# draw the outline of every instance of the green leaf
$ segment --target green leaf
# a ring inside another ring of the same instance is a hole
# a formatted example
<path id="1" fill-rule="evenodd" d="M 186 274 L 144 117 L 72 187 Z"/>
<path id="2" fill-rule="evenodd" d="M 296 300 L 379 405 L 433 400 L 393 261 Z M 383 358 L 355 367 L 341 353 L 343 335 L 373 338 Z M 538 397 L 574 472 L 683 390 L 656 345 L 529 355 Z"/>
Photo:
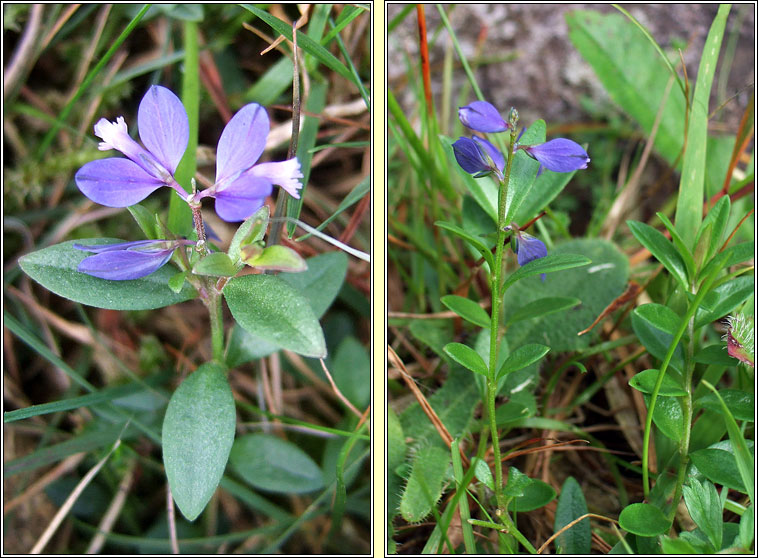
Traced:
<path id="1" fill-rule="evenodd" d="M 749 242 L 744 242 L 734 245 L 728 247 L 721 252 L 716 254 L 703 268 L 698 278 L 702 280 L 714 273 L 718 273 L 723 269 L 746 261 L 754 257 L 755 249 L 755 244 L 753 240 Z"/>
<path id="2" fill-rule="evenodd" d="M 710 261 L 716 251 L 721 248 L 722 237 L 727 225 L 729 219 L 731 204 L 729 196 L 722 196 L 714 207 L 709 210 L 702 222 L 697 233 L 695 243 L 696 251 L 703 246 L 701 263 Z"/>
<path id="3" fill-rule="evenodd" d="M 159 237 L 155 225 L 155 216 L 143 206 L 139 204 L 126 207 L 140 228 L 148 239 L 158 239 Z"/>
<path id="4" fill-rule="evenodd" d="M 747 492 L 746 488 L 739 471 L 731 443 L 728 444 L 718 443 L 709 448 L 694 451 L 690 453 L 690 457 L 700 473 L 701 473 L 709 480 L 715 484 L 724 486 L 746 494 Z"/>
<path id="5" fill-rule="evenodd" d="M 587 265 L 593 262 L 585 256 L 574 254 L 554 254 L 556 253 L 532 261 L 523 266 L 519 267 L 516 271 L 509 275 L 501 288 L 500 296 L 513 284 L 521 279 L 528 277 L 545 273 L 550 273 Z"/>
<path id="6" fill-rule="evenodd" d="M 544 282 L 538 277 L 527 278 L 510 287 L 503 301 L 505 321 L 509 322 L 511 313 L 528 303 L 547 297 L 569 297 L 581 300 L 581 305 L 568 311 L 543 316 L 535 319 L 519 322 L 517 326 L 507 328 L 505 337 L 512 348 L 535 341 L 551 347 L 554 352 L 574 351 L 588 348 L 596 337 L 598 328 L 586 335 L 578 336 L 578 332 L 586 328 L 627 286 L 629 269 L 628 258 L 611 243 L 600 239 L 577 239 L 557 245 L 551 252 L 555 254 L 581 254 L 594 262 L 590 266 L 571 269 L 547 275 Z"/>
<path id="7" fill-rule="evenodd" d="M 579 483 L 572 477 L 568 477 L 562 487 L 555 512 L 554 531 L 557 532 L 576 519 L 588 513 L 587 505 Z M 573 555 L 590 554 L 591 550 L 591 530 L 589 518 L 585 518 L 557 537 L 556 542 L 557 554 L 569 554 Z"/>
<path id="8" fill-rule="evenodd" d="M 219 277 L 231 277 L 237 274 L 237 269 L 228 255 L 222 252 L 213 252 L 208 254 L 198 261 L 193 267 L 192 271 L 194 274 L 201 275 Z"/>
<path id="9" fill-rule="evenodd" d="M 406 443 L 402 426 L 398 417 L 392 408 L 388 406 L 387 409 L 387 468 L 389 472 L 394 473 L 398 467 L 404 463 L 406 452 Z"/>
<path id="10" fill-rule="evenodd" d="M 650 321 L 651 316 L 661 325 L 667 327 L 671 325 L 670 319 L 662 318 L 665 314 L 656 310 L 649 312 L 640 309 L 648 305 L 644 305 L 635 309 L 632 313 L 632 327 L 636 335 L 647 351 L 657 359 L 662 360 L 665 356 L 674 337 L 672 334 L 659 328 Z M 684 361 L 684 353 L 680 342 L 672 357 L 670 364 L 679 371 L 683 371 Z"/>
<path id="11" fill-rule="evenodd" d="M 514 499 L 509 506 L 509 510 L 513 512 L 526 512 L 541 508 L 546 505 L 554 499 L 556 495 L 555 491 L 549 484 L 537 479 L 530 479 L 531 481 L 524 489 L 522 495 Z"/>
<path id="12" fill-rule="evenodd" d="M 525 200 L 530 197 L 530 193 L 540 166 L 539 162 L 528 156 L 523 150 L 518 150 L 514 155 L 508 189 L 506 193 L 506 206 L 505 223 L 511 223 Z M 523 145 L 534 145 L 544 143 L 546 139 L 546 126 L 544 120 L 540 119 L 532 123 L 519 141 Z"/>
<path id="13" fill-rule="evenodd" d="M 242 249 L 242 261 L 249 266 L 263 270 L 272 270 L 289 272 L 293 273 L 305 271 L 308 267 L 305 261 L 294 249 L 281 245 L 274 245 L 261 249 L 256 249 L 256 246 L 250 245 Z"/>
<path id="14" fill-rule="evenodd" d="M 684 289 L 688 289 L 688 280 L 686 266 L 681 256 L 674 246 L 667 240 L 663 234 L 656 229 L 644 223 L 628 220 L 627 224 L 635 237 L 664 266 Z"/>
<path id="15" fill-rule="evenodd" d="M 653 414 L 653 421 L 660 431 L 668 438 L 677 442 L 681 440 L 684 435 L 685 429 L 685 421 L 681 403 L 679 399 L 675 397 L 659 396 L 656 401 L 656 405 Z M 647 408 L 649 408 L 650 396 L 646 395 L 644 396 Z"/>
<path id="16" fill-rule="evenodd" d="M 715 288 L 704 297 L 701 305 L 698 309 L 695 315 L 695 328 L 699 328 L 706 324 L 713 322 L 725 316 L 742 304 L 755 294 L 754 276 L 750 275 L 735 278 L 720 285 Z"/>
<path id="17" fill-rule="evenodd" d="M 236 419 L 234 400 L 223 366 L 213 363 L 205 363 L 185 379 L 172 396 L 164 417 L 162 433 L 163 459 L 166 473 L 173 497 L 177 505 L 187 519 L 193 521 L 204 509 L 216 489 L 225 469 L 234 438 Z"/>
<path id="18" fill-rule="evenodd" d="M 234 318 L 240 326 L 257 337 L 286 349 L 302 355 L 322 359 L 327 353 L 323 332 L 317 318 L 307 300 L 296 290 L 279 277 L 267 275 L 246 275 L 233 278 L 225 285 L 223 293 Z"/>
<path id="19" fill-rule="evenodd" d="M 741 517 L 739 525 L 739 538 L 742 548 L 746 550 L 750 549 L 755 537 L 754 520 L 755 522 L 755 509 L 754 504 L 751 503 Z"/>
<path id="20" fill-rule="evenodd" d="M 235 442 L 229 458 L 232 469 L 251 486 L 265 492 L 288 494 L 304 494 L 324 488 L 324 474 L 310 456 L 293 443 L 273 435 L 257 433 L 240 437 Z"/>
<path id="21" fill-rule="evenodd" d="M 351 335 L 347 335 L 340 343 L 336 349 L 331 365 L 330 370 L 336 384 L 345 397 L 359 409 L 363 409 L 370 404 L 371 390 L 371 365 L 368 352 L 361 342 Z"/>
<path id="22" fill-rule="evenodd" d="M 123 281 L 115 281 L 102 279 L 78 272 L 77 267 L 82 260 L 92 254 L 73 248 L 73 244 L 94 245 L 114 244 L 124 241 L 110 238 L 95 238 L 63 242 L 31 253 L 19 258 L 19 264 L 24 272 L 47 289 L 60 296 L 86 305 L 113 310 L 141 310 L 158 308 L 182 302 L 194 298 L 197 294 L 187 283 L 180 293 L 174 293 L 168 286 L 169 279 L 176 273 L 176 269 L 168 265 L 143 278 Z"/>
<path id="23" fill-rule="evenodd" d="M 436 221 L 435 225 L 441 228 L 448 230 L 463 239 L 467 241 L 478 250 L 490 267 L 491 270 L 494 265 L 494 259 L 492 253 L 485 243 L 480 239 L 473 236 L 466 231 L 453 224 L 441 221 Z"/>
<path id="24" fill-rule="evenodd" d="M 262 241 L 268 226 L 270 209 L 265 204 L 242 223 L 235 233 L 230 243 L 228 251 L 228 255 L 232 262 L 236 264 L 240 263 L 241 256 L 240 251 L 243 246 L 256 243 Z"/>
<path id="25" fill-rule="evenodd" d="M 480 374 L 487 378 L 488 374 L 488 368 L 481 356 L 473 349 L 460 343 L 450 343 L 444 346 L 445 353 L 451 357 L 456 362 L 475 373 Z"/>
<path id="26" fill-rule="evenodd" d="M 305 272 L 293 273 L 282 273 L 277 276 L 305 297 L 317 318 L 321 318 L 332 304 L 343 286 L 347 271 L 348 259 L 345 253 L 341 251 L 332 251 L 306 259 L 308 268 Z"/>
<path id="27" fill-rule="evenodd" d="M 483 328 L 489 327 L 490 323 L 490 318 L 486 311 L 475 302 L 467 298 L 455 295 L 446 295 L 441 298 L 441 302 L 451 310 L 461 317 L 470 322 Z"/>
<path id="28" fill-rule="evenodd" d="M 745 421 L 754 421 L 754 394 L 750 392 L 734 389 L 720 389 L 718 393 L 729 411 L 736 420 Z M 711 392 L 700 398 L 695 401 L 695 406 L 714 411 L 724 416 L 725 410 L 716 394 Z"/>
<path id="29" fill-rule="evenodd" d="M 175 274 L 168 280 L 167 285 L 173 292 L 177 294 L 181 292 L 185 282 L 188 272 L 189 271 L 185 270 Z"/>
<path id="30" fill-rule="evenodd" d="M 635 309 L 636 314 L 654 327 L 671 335 L 675 335 L 681 324 L 682 318 L 674 311 L 666 306 L 654 303 L 649 303 L 640 306 Z"/>
<path id="31" fill-rule="evenodd" d="M 521 307 L 508 317 L 507 324 L 511 325 L 519 321 L 539 318 L 548 315 L 572 308 L 582 303 L 580 299 L 573 297 L 546 297 L 528 303 Z"/>
<path id="32" fill-rule="evenodd" d="M 520 224 L 524 224 L 536 216 L 556 198 L 560 194 L 575 175 L 576 171 L 565 173 L 554 172 L 543 168 L 543 172 L 538 176 L 534 182 L 528 197 L 524 200 L 516 215 L 515 221 Z"/>
<path id="33" fill-rule="evenodd" d="M 671 75 L 668 65 L 662 60 L 657 50 L 639 28 L 620 14 L 604 14 L 594 11 L 577 10 L 565 14 L 570 38 L 577 50 L 593 69 L 609 96 L 617 104 L 639 124 L 645 134 L 649 135 L 656 124 L 656 116 L 665 94 Z M 672 165 L 680 152 L 684 135 L 685 99 L 676 89 L 672 89 L 660 119 L 655 139 L 655 147 L 665 158 Z"/>
<path id="34" fill-rule="evenodd" d="M 704 380 L 703 382 L 712 392 L 718 399 L 722 407 L 724 417 L 732 446 L 735 450 L 734 455 L 739 473 L 751 502 L 754 502 L 755 493 L 754 489 L 755 481 L 755 461 L 748 448 L 742 432 L 736 422 L 725 402 L 716 389 Z"/>
<path id="35" fill-rule="evenodd" d="M 529 344 L 520 347 L 510 353 L 500 368 L 497 373 L 496 379 L 499 379 L 515 371 L 520 370 L 538 361 L 542 358 L 550 351 L 549 347 L 538 344 Z"/>
<path id="36" fill-rule="evenodd" d="M 681 238 L 677 230 L 665 214 L 661 212 L 657 212 L 656 214 L 662 222 L 670 234 L 674 246 L 680 256 L 685 264 L 688 279 L 694 278 L 696 275 L 696 267 L 692 252 L 689 249 Z"/>
<path id="37" fill-rule="evenodd" d="M 619 516 L 619 523 L 622 529 L 639 536 L 646 537 L 653 537 L 664 533 L 669 529 L 671 524 L 660 509 L 652 504 L 642 503 L 637 503 L 629 505 L 622 510 Z"/>
<path id="38" fill-rule="evenodd" d="M 532 483 L 532 479 L 520 471 L 516 468 L 511 466 L 508 471 L 508 478 L 503 492 L 506 498 L 516 498 L 524 495 L 526 488 Z"/>
<path id="39" fill-rule="evenodd" d="M 637 374 L 630 379 L 629 384 L 632 387 L 643 393 L 652 394 L 659 373 L 659 369 L 648 369 Z M 680 382 L 673 378 L 670 374 L 666 374 L 663 379 L 659 392 L 659 396 L 687 396 L 687 391 L 682 388 Z"/>
<path id="40" fill-rule="evenodd" d="M 710 364 L 722 366 L 736 366 L 739 361 L 728 354 L 727 351 L 726 344 L 720 343 L 718 344 L 714 344 L 703 348 L 694 355 L 694 362 L 702 364 Z"/>
<path id="41" fill-rule="evenodd" d="M 523 390 L 511 395 L 506 403 L 499 405 L 496 409 L 496 422 L 498 426 L 504 426 L 512 422 L 516 422 L 528 417 L 535 416 L 537 407 L 535 398 L 529 391 Z"/>
<path id="42" fill-rule="evenodd" d="M 723 514 L 719 496 L 714 485 L 706 480 L 702 484 L 695 477 L 690 477 L 687 484 L 683 486 L 683 496 L 688 510 L 692 519 L 709 539 L 714 549 L 721 549 L 723 529 Z"/>
<path id="43" fill-rule="evenodd" d="M 267 106 L 276 102 L 284 91 L 288 89 L 292 86 L 293 76 L 293 63 L 290 57 L 284 56 L 268 68 L 262 76 L 258 77 L 249 90 L 243 95 L 247 102 L 257 102 L 263 106 Z"/>
<path id="44" fill-rule="evenodd" d="M 712 84 L 718 59 L 726 22 L 731 6 L 726 4 L 721 4 L 712 24 L 704 45 L 689 115 L 686 143 L 682 166 L 682 170 L 675 216 L 675 223 L 685 244 L 694 248 L 694 240 L 702 218 L 702 209 L 704 198 L 704 184 L 706 161 L 706 145 L 708 132 L 709 104 Z"/>
<path id="45" fill-rule="evenodd" d="M 412 467 L 400 502 L 400 513 L 407 522 L 417 522 L 423 520 L 430 512 L 441 496 L 443 482 L 450 463 L 450 456 L 448 451 L 437 446 L 426 446 L 419 449 L 414 458 Z"/>

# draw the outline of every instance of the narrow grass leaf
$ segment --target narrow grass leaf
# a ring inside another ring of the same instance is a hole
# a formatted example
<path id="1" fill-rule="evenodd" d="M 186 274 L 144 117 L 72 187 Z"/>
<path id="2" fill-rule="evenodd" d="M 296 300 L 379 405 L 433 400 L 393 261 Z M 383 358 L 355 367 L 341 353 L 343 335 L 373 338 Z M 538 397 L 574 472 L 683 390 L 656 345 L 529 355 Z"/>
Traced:
<path id="1" fill-rule="evenodd" d="M 682 257 L 673 245 L 656 229 L 644 223 L 629 220 L 627 224 L 635 237 L 671 274 L 683 288 L 688 289 L 688 280 L 686 266 Z"/>
<path id="2" fill-rule="evenodd" d="M 685 244 L 693 248 L 696 234 L 701 222 L 704 197 L 704 185 L 706 158 L 706 148 L 708 129 L 709 101 L 713 79 L 718 60 L 726 22 L 731 6 L 726 4 L 721 4 L 712 24 L 704 45 L 689 115 L 687 136 L 675 216 L 675 223 Z"/>

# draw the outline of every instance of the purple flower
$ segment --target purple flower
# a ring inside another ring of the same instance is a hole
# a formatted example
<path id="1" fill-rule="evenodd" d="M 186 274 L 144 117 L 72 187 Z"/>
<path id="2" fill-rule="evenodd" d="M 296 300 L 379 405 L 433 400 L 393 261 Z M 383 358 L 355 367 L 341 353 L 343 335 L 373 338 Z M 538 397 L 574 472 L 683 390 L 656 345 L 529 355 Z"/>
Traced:
<path id="1" fill-rule="evenodd" d="M 542 144 L 530 146 L 518 146 L 547 169 L 556 172 L 571 172 L 579 169 L 583 169 L 587 168 L 590 158 L 583 148 L 577 143 L 571 140 L 563 138 L 557 138 Z"/>
<path id="2" fill-rule="evenodd" d="M 463 169 L 477 178 L 493 173 L 497 174 L 500 179 L 503 179 L 503 170 L 505 166 L 505 159 L 502 153 L 491 143 L 481 138 L 475 137 L 473 139 L 462 137 L 452 144 L 456 160 Z"/>
<path id="3" fill-rule="evenodd" d="M 189 240 L 143 240 L 137 241 L 99 245 L 87 245 L 73 244 L 75 249 L 96 253 L 85 258 L 78 265 L 78 271 L 92 276 L 110 280 L 129 280 L 144 277 L 154 272 L 166 264 L 171 258 L 175 249 L 182 245 L 191 244 Z"/>
<path id="4" fill-rule="evenodd" d="M 95 135 L 103 140 L 99 145 L 100 150 L 117 149 L 128 158 L 107 158 L 86 163 L 75 175 L 76 184 L 85 196 L 102 205 L 113 207 L 126 207 L 137 203 L 162 186 L 172 187 L 186 200 L 187 194 L 172 176 L 188 145 L 189 125 L 187 114 L 179 98 L 169 90 L 160 86 L 152 86 L 141 100 L 138 112 L 138 130 L 145 149 L 130 137 L 123 117 L 118 117 L 114 123 L 102 117 L 94 126 Z"/>
<path id="5" fill-rule="evenodd" d="M 523 266 L 532 261 L 547 256 L 547 249 L 544 243 L 535 237 L 523 232 L 517 230 L 511 238 L 511 244 L 514 251 L 517 255 L 518 265 Z M 545 280 L 545 275 L 543 272 L 540 279 Z"/>
<path id="6" fill-rule="evenodd" d="M 477 131 L 486 133 L 503 132 L 510 129 L 509 124 L 503 120 L 498 111 L 492 104 L 484 101 L 475 101 L 465 107 L 459 107 L 459 118 L 463 125 Z"/>
<path id="7" fill-rule="evenodd" d="M 270 127 L 269 119 L 264 108 L 256 103 L 251 103 L 239 110 L 227 124 L 222 133 L 217 148 L 216 180 L 213 186 L 199 193 L 198 199 L 205 197 L 214 197 L 216 201 L 216 212 L 224 221 L 243 221 L 263 205 L 265 198 L 271 194 L 274 185 L 279 185 L 295 198 L 299 200 L 299 191 L 302 187 L 299 179 L 303 177 L 299 161 L 295 158 L 279 162 L 256 163 L 263 152 Z"/>

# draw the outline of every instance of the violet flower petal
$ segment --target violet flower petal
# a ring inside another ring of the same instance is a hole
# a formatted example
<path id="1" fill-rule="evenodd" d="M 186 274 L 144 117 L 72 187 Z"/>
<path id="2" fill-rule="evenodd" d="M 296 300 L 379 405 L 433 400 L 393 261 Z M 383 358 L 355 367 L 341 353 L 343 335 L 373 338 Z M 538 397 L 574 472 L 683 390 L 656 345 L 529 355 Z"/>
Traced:
<path id="1" fill-rule="evenodd" d="M 483 138 L 473 137 L 474 141 L 478 143 L 483 150 L 487 153 L 501 175 L 503 173 L 505 166 L 505 156 L 491 143 Z"/>
<path id="2" fill-rule="evenodd" d="M 268 162 L 255 165 L 248 171 L 244 175 L 264 179 L 272 184 L 282 187 L 288 194 L 296 199 L 300 198 L 299 190 L 303 187 L 299 179 L 303 177 L 298 159 L 293 158 L 284 161 L 276 162 Z"/>
<path id="3" fill-rule="evenodd" d="M 147 92 L 140 103 L 138 111 L 138 127 L 140 138 L 147 148 L 169 172 L 173 175 L 188 146 L 189 136 L 189 123 L 187 114 L 181 101 L 173 92 L 164 87 L 153 85 Z"/>
<path id="4" fill-rule="evenodd" d="M 244 174 L 237 179 L 228 186 L 215 194 L 215 209 L 218 216 L 226 222 L 235 222 L 245 220 L 261 207 L 266 197 L 270 195 L 274 186 L 265 178 Z"/>
<path id="5" fill-rule="evenodd" d="M 107 251 L 85 258 L 78 266 L 78 271 L 92 276 L 110 280 L 128 280 L 141 278 L 154 272 L 170 261 L 175 247 L 169 249 L 150 252 L 133 251 L 129 250 Z"/>
<path id="6" fill-rule="evenodd" d="M 492 144 L 480 138 L 471 139 L 466 137 L 462 137 L 452 144 L 456 160 L 461 167 L 467 172 L 476 176 L 483 176 L 492 172 L 496 172 L 502 175 L 502 170 L 504 167 L 504 157 Z"/>
<path id="7" fill-rule="evenodd" d="M 100 253 L 126 250 L 130 248 L 146 246 L 156 243 L 156 240 L 151 240 L 136 241 L 132 241 L 110 244 L 86 245 L 75 243 L 72 248 L 84 251 L 96 253 Z"/>
<path id="8" fill-rule="evenodd" d="M 224 181 L 234 178 L 234 174 L 246 171 L 258 160 L 264 149 L 270 126 L 268 115 L 263 107 L 255 103 L 251 103 L 239 110 L 226 125 L 219 140 L 217 148 L 216 183 L 220 190 L 225 188 Z"/>
<path id="9" fill-rule="evenodd" d="M 463 125 L 477 131 L 487 133 L 503 132 L 509 130 L 509 124 L 503 120 L 498 111 L 493 105 L 485 101 L 475 101 L 464 107 L 459 107 L 459 118 Z"/>
<path id="10" fill-rule="evenodd" d="M 534 260 L 547 256 L 547 249 L 544 243 L 538 239 L 526 233 L 520 232 L 517 235 L 517 259 L 520 267 Z M 540 279 L 544 282 L 546 274 L 542 273 Z"/>
<path id="11" fill-rule="evenodd" d="M 125 207 L 136 204 L 144 199 L 154 191 L 164 185 L 160 180 L 149 174 L 137 164 L 128 159 L 116 158 L 108 158 L 88 162 L 76 172 L 75 181 L 81 192 L 92 201 L 108 207 Z"/>
<path id="12" fill-rule="evenodd" d="M 532 146 L 528 146 L 523 148 L 528 154 L 538 161 L 547 169 L 556 172 L 571 172 L 575 170 L 587 168 L 590 158 L 583 148 L 577 142 L 563 138 L 557 138 L 542 144 Z"/>

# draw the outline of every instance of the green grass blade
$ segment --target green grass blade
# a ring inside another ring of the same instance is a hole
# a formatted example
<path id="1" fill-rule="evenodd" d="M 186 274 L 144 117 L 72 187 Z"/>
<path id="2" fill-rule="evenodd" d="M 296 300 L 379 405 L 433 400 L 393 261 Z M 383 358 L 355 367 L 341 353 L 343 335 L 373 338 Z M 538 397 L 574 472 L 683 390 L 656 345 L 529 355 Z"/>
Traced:
<path id="1" fill-rule="evenodd" d="M 151 5 L 147 3 L 134 17 L 113 44 L 84 79 L 75 94 L 61 111 L 58 120 L 62 122 L 68 117 L 74 105 L 89 87 L 94 80 L 116 52 L 121 45 L 129 36 L 136 27 L 147 12 Z M 35 158 L 39 161 L 43 157 L 60 128 L 61 124 L 55 124 L 48 132 L 43 139 L 36 153 Z"/>
<path id="2" fill-rule="evenodd" d="M 690 249 L 694 251 L 694 241 L 701 221 L 704 198 L 704 186 L 706 158 L 706 147 L 708 132 L 708 106 L 713 80 L 730 5 L 721 5 L 711 27 L 706 40 L 698 72 L 691 109 L 687 137 L 687 145 L 684 157 L 675 217 L 675 224 L 684 242 Z"/>
<path id="3" fill-rule="evenodd" d="M 323 64 L 348 80 L 356 84 L 353 76 L 348 68 L 322 46 L 306 35 L 298 30 L 297 35 L 298 46 L 316 58 Z M 273 30 L 282 35 L 288 40 L 292 41 L 292 29 L 290 25 L 271 15 L 267 12 L 251 5 L 243 5 L 243 7 L 257 16 L 270 26 Z"/>
<path id="4" fill-rule="evenodd" d="M 199 97 L 200 89 L 199 66 L 198 29 L 196 22 L 185 21 L 183 25 L 185 54 L 181 97 L 189 119 L 189 142 L 185 153 L 176 170 L 175 177 L 177 181 L 187 192 L 191 192 L 190 181 L 196 171 L 196 156 L 198 141 L 199 119 Z M 177 195 L 171 194 L 168 218 L 168 226 L 171 231 L 182 236 L 188 236 L 192 230 L 192 214 L 188 204 Z"/>

